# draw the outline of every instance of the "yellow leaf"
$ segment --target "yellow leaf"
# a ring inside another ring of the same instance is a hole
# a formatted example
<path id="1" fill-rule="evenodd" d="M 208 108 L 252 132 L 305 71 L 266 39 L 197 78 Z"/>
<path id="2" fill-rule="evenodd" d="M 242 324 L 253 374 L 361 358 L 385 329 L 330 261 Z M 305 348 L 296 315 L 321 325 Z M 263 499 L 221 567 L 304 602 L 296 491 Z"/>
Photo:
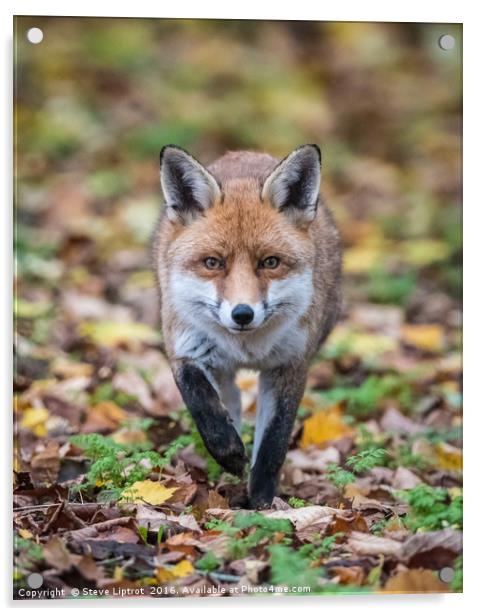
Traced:
<path id="1" fill-rule="evenodd" d="M 49 417 L 49 413 L 47 409 L 43 408 L 27 408 L 22 415 L 21 427 L 28 430 L 33 433 L 38 437 L 46 437 L 47 431 L 45 424 Z"/>
<path id="2" fill-rule="evenodd" d="M 304 423 L 303 433 L 300 445 L 303 449 L 311 445 L 323 445 L 329 441 L 338 439 L 344 436 L 352 436 L 353 430 L 343 422 L 341 415 L 341 409 L 340 405 L 335 405 L 325 410 L 317 412 L 307 419 Z"/>
<path id="3" fill-rule="evenodd" d="M 101 346 L 112 347 L 127 343 L 156 342 L 160 341 L 160 335 L 146 324 L 131 322 L 116 322 L 104 321 L 106 322 L 84 323 L 79 326 L 79 334 L 86 337 L 92 342 Z"/>
<path id="4" fill-rule="evenodd" d="M 335 349 L 340 346 L 347 352 L 363 358 L 375 358 L 380 355 L 397 349 L 397 341 L 392 337 L 383 334 L 367 333 L 358 332 L 343 325 L 339 325 L 335 329 L 330 337 L 327 345 L 327 349 Z"/>
<path id="5" fill-rule="evenodd" d="M 444 334 L 443 329 L 439 325 L 433 324 L 420 325 L 416 324 L 414 325 L 404 325 L 402 328 L 402 339 L 405 343 L 425 351 L 434 352 L 438 352 L 442 350 L 444 345 Z"/>
<path id="6" fill-rule="evenodd" d="M 447 443 L 436 443 L 435 448 L 437 459 L 437 465 L 445 470 L 454 471 L 461 471 L 463 463 L 461 450 Z"/>
<path id="7" fill-rule="evenodd" d="M 444 259 L 448 257 L 450 253 L 450 247 L 443 242 L 436 240 L 424 239 L 416 240 L 412 240 L 401 243 L 399 248 L 408 263 L 419 266 L 427 265 Z"/>
<path id="8" fill-rule="evenodd" d="M 20 298 L 16 298 L 14 305 L 14 312 L 16 316 L 20 318 L 33 319 L 38 318 L 43 316 L 47 313 L 52 309 L 52 304 L 48 302 L 38 301 L 40 302 L 30 302 L 24 299 Z"/>
<path id="9" fill-rule="evenodd" d="M 344 272 L 351 274 L 356 274 L 365 273 L 372 270 L 379 263 L 382 256 L 382 249 L 378 246 L 357 246 L 346 250 L 344 254 L 343 265 Z"/>
<path id="10" fill-rule="evenodd" d="M 157 482 L 150 480 L 145 480 L 136 482 L 122 492 L 122 497 L 121 502 L 147 503 L 153 505 L 158 505 L 162 504 L 170 498 L 178 489 L 177 487 L 172 488 L 168 488 Z"/>
<path id="11" fill-rule="evenodd" d="M 156 571 L 156 578 L 159 583 L 163 583 L 171 581 L 176 578 L 184 577 L 194 572 L 194 567 L 188 560 L 184 559 L 169 569 L 165 567 L 158 567 Z"/>
<path id="12" fill-rule="evenodd" d="M 123 569 L 121 566 L 117 566 L 114 568 L 113 579 L 118 582 L 123 580 Z"/>
<path id="13" fill-rule="evenodd" d="M 23 529 L 19 529 L 18 534 L 24 539 L 32 539 L 34 536 L 29 530 Z"/>
<path id="14" fill-rule="evenodd" d="M 174 576 L 170 570 L 164 567 L 158 567 L 156 570 L 156 574 L 157 582 L 161 583 L 165 583 L 171 581 L 176 578 L 174 578 Z"/>
<path id="15" fill-rule="evenodd" d="M 184 577 L 190 574 L 194 571 L 194 567 L 188 560 L 184 559 L 175 565 L 171 570 L 171 571 L 175 577 Z"/>

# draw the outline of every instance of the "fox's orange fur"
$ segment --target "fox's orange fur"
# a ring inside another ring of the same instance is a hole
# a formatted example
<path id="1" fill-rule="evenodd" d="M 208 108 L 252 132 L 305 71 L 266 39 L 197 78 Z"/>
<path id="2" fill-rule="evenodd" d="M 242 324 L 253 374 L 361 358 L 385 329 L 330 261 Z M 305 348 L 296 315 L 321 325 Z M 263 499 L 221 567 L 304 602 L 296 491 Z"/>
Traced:
<path id="1" fill-rule="evenodd" d="M 239 395 L 234 384 L 235 371 L 242 366 L 261 370 L 260 394 L 250 490 L 253 505 L 262 506 L 272 497 L 297 405 L 305 384 L 307 364 L 335 323 L 340 308 L 340 246 L 337 232 L 328 211 L 319 198 L 319 152 L 315 146 L 302 146 L 280 163 L 269 155 L 250 152 L 229 152 L 206 169 L 181 149 L 169 145 L 162 154 L 161 176 L 167 206 L 158 226 L 155 242 L 155 264 L 161 295 L 161 316 L 166 348 L 178 384 L 188 407 L 199 403 L 192 385 L 196 383 L 198 398 L 203 400 L 204 408 L 191 410 L 210 452 L 229 469 L 225 453 L 217 451 L 211 433 L 224 429 L 231 457 L 245 458 L 239 443 L 230 431 L 231 422 L 239 430 Z M 284 415 L 281 454 L 270 445 L 277 434 L 270 434 Z M 271 446 L 276 459 L 270 468 L 268 450 Z M 215 422 L 205 422 L 211 406 Z M 266 481 L 262 478 L 261 462 L 266 470 Z"/>

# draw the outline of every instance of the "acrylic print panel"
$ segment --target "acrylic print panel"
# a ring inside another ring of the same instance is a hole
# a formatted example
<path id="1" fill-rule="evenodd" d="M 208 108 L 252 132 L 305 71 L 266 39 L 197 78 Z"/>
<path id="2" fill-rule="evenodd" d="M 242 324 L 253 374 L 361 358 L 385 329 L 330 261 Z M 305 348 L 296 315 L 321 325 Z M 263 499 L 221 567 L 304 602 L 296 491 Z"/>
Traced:
<path id="1" fill-rule="evenodd" d="M 462 590 L 461 295 L 461 25 L 451 24 L 180 20 L 22 16 L 15 19 L 15 229 L 14 596 L 18 599 L 193 596 L 377 593 L 448 593 Z M 159 182 L 159 151 L 162 155 L 162 187 Z M 338 273 L 343 252 L 343 279 Z"/>

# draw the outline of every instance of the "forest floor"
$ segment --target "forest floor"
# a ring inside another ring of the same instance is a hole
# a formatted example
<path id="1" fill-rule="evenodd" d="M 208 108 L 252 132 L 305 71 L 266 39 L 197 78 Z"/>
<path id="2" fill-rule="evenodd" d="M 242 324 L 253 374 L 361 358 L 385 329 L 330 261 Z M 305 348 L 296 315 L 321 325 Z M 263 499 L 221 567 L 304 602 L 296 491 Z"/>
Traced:
<path id="1" fill-rule="evenodd" d="M 129 592 L 144 594 L 235 594 L 241 592 L 290 592 L 445 591 L 461 589 L 462 459 L 461 452 L 460 335 L 459 312 L 448 296 L 426 292 L 409 309 L 393 303 L 377 303 L 355 295 L 311 370 L 276 497 L 270 510 L 255 513 L 241 508 L 246 498 L 246 483 L 222 471 L 205 449 L 180 398 L 162 350 L 161 334 L 155 329 L 156 297 L 145 249 L 116 251 L 113 258 L 99 256 L 117 231 L 114 222 L 95 237 L 84 232 L 63 236 L 52 257 L 29 251 L 24 257 L 25 276 L 36 274 L 36 284 L 19 278 L 19 296 L 16 302 L 17 352 L 15 383 L 15 587 L 18 594 L 32 571 L 41 573 L 45 589 L 59 589 L 69 597 L 73 587 L 87 593 Z M 252 445 L 257 383 L 255 373 L 240 373 L 244 415 L 243 437 L 248 453 Z M 345 253 L 348 283 L 360 275 L 358 237 Z M 428 322 L 427 311 L 441 314 L 445 323 Z"/>

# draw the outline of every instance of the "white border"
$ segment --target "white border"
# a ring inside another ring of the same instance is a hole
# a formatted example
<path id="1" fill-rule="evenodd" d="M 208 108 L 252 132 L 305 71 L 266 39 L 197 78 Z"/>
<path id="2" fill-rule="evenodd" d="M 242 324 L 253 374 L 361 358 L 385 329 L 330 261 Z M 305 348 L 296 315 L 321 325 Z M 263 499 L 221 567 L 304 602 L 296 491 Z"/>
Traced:
<path id="1" fill-rule="evenodd" d="M 248 598 L 229 600 L 229 607 L 224 600 L 194 599 L 171 600 L 167 603 L 132 600 L 117 601 L 111 606 L 106 602 L 11 602 L 10 568 L 3 565 L 1 577 L 1 595 L 8 609 L 31 610 L 42 613 L 52 609 L 122 610 L 135 608 L 213 613 L 221 611 L 240 612 L 251 606 L 255 609 L 274 609 L 282 613 L 301 607 L 308 611 L 329 611 L 339 615 L 385 613 L 395 616 L 415 609 L 415 614 L 436 609 L 439 615 L 450 614 L 480 602 L 477 592 L 482 568 L 479 554 L 481 517 L 480 458 L 477 454 L 481 447 L 481 392 L 479 371 L 480 359 L 480 281 L 481 254 L 477 249 L 482 231 L 480 185 L 479 178 L 482 104 L 478 82 L 482 22 L 478 18 L 475 1 L 461 0 L 457 2 L 406 0 L 400 3 L 381 1 L 358 1 L 330 2 L 298 0 L 294 3 L 248 1 L 238 4 L 216 1 L 163 3 L 156 1 L 137 0 L 123 6 L 98 0 L 84 0 L 75 5 L 57 1 L 43 0 L 41 4 L 32 1 L 2 2 L 0 7 L 2 36 L 2 110 L 0 114 L 0 132 L 5 146 L 0 169 L 0 185 L 3 191 L 1 215 L 4 240 L 0 252 L 2 256 L 0 275 L 5 284 L 4 301 L 0 302 L 0 327 L 6 341 L 3 366 L 9 366 L 11 359 L 11 206 L 12 199 L 11 108 L 12 14 L 156 17 L 180 17 L 370 21 L 464 22 L 464 98 L 464 199 L 464 294 L 465 422 L 464 471 L 466 491 L 465 514 L 464 594 L 439 596 L 391 596 L 313 597 L 260 599 Z M 9 563 L 10 493 L 10 461 L 4 458 L 5 480 L 2 512 L 3 518 L 0 535 L 3 564 Z M 5 422 L 3 451 L 11 452 L 10 435 L 11 369 L 2 370 L 1 390 L 3 399 L 2 414 Z"/>

